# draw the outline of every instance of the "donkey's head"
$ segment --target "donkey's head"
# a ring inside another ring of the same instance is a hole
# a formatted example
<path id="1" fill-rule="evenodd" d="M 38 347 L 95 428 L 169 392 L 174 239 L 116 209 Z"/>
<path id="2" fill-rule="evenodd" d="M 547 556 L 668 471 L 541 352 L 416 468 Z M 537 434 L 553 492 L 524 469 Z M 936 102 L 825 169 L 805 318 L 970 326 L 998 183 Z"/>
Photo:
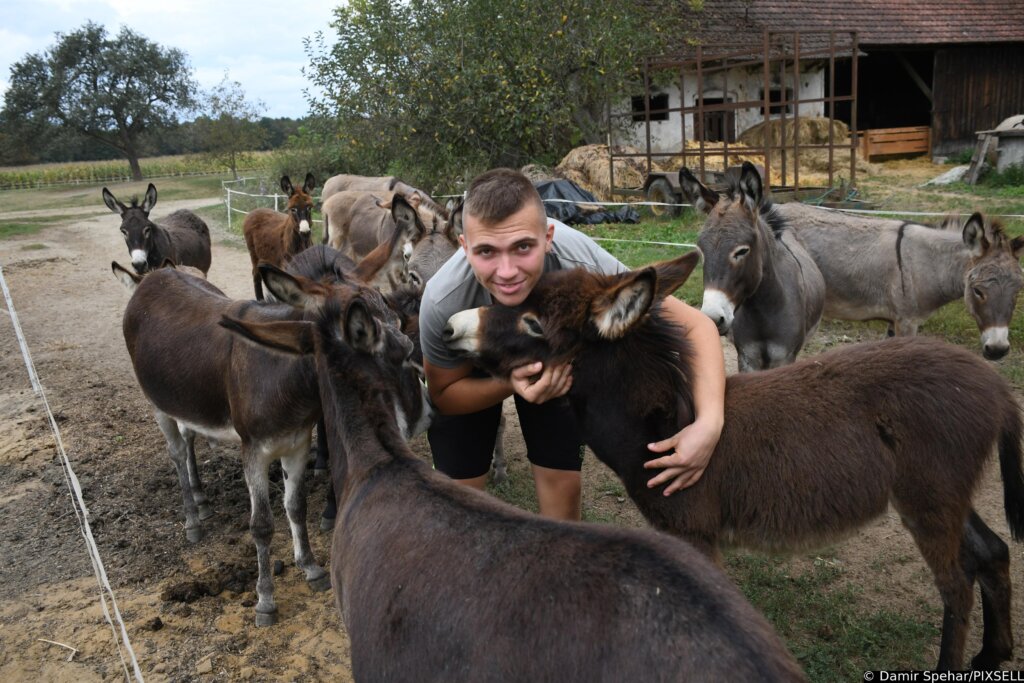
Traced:
<path id="1" fill-rule="evenodd" d="M 105 186 L 102 190 L 102 196 L 105 204 L 111 211 L 119 214 L 122 220 L 120 229 L 129 251 L 133 266 L 138 273 L 144 273 L 149 269 L 148 260 L 149 256 L 154 247 L 155 232 L 160 229 L 149 218 L 149 214 L 157 201 L 157 191 L 154 185 L 150 182 L 141 205 L 136 197 L 132 197 L 131 207 L 121 203 Z"/>
<path id="2" fill-rule="evenodd" d="M 763 277 L 766 242 L 771 236 L 762 214 L 771 207 L 764 199 L 761 178 L 755 166 L 745 161 L 738 180 L 733 183 L 728 194 L 722 197 L 705 186 L 684 167 L 679 172 L 679 181 L 684 197 L 699 210 L 708 215 L 698 238 L 698 245 L 704 257 L 704 292 L 701 310 L 715 322 L 720 334 L 727 334 L 731 328 L 737 307 L 757 290 Z"/>
<path id="3" fill-rule="evenodd" d="M 305 310 L 304 320 L 256 323 L 225 316 L 220 323 L 226 328 L 259 345 L 285 353 L 316 355 L 319 377 L 328 379 L 330 386 L 320 388 L 326 411 L 330 400 L 337 401 L 339 394 L 357 385 L 360 391 L 376 394 L 384 399 L 385 409 L 393 411 L 403 437 L 407 439 L 425 431 L 430 421 L 431 413 L 423 380 L 423 368 L 414 361 L 414 345 L 397 327 L 399 318 L 376 290 L 350 281 L 330 285 L 291 275 L 272 266 L 263 265 L 259 268 L 265 284 L 278 300 Z"/>
<path id="4" fill-rule="evenodd" d="M 1024 245 L 1024 237 L 1009 238 L 998 221 L 988 221 L 979 213 L 974 213 L 963 226 L 963 240 L 971 254 L 972 262 L 964 277 L 964 300 L 968 311 L 975 320 L 981 332 L 981 342 L 985 359 L 994 360 L 1004 357 L 1009 349 L 1009 327 L 1015 307 L 1018 294 L 1024 284 L 1019 261 Z"/>
<path id="5" fill-rule="evenodd" d="M 311 194 L 316 185 L 313 173 L 307 173 L 303 186 L 299 188 L 294 188 L 287 174 L 280 179 L 280 185 L 283 192 L 288 195 L 288 199 L 286 211 L 291 218 L 296 229 L 307 247 L 311 236 L 312 214 L 314 203 Z"/>
<path id="6" fill-rule="evenodd" d="M 558 365 L 573 360 L 585 345 L 620 340 L 642 321 L 656 299 L 668 296 L 686 281 L 699 259 L 698 252 L 691 252 L 674 260 L 611 276 L 597 274 L 581 269 L 558 271 L 545 274 L 522 304 L 512 307 L 496 305 L 463 311 L 451 317 L 443 334 L 447 345 L 453 350 L 473 357 L 482 367 L 495 376 L 507 377 L 514 368 L 535 361 Z"/>
<path id="7" fill-rule="evenodd" d="M 462 205 L 461 199 L 456 207 L 448 210 L 447 217 L 435 213 L 431 215 L 432 220 L 430 230 L 413 246 L 406 265 L 406 276 L 409 284 L 422 289 L 426 283 L 458 249 L 458 235 L 461 231 Z"/>

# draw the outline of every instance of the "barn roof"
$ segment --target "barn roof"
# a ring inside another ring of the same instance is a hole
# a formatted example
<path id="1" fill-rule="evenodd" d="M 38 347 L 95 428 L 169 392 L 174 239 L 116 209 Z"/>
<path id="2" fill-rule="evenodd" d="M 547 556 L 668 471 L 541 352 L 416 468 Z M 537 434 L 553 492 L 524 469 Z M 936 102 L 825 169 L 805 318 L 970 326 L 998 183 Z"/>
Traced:
<path id="1" fill-rule="evenodd" d="M 856 30 L 861 46 L 892 46 L 1024 42 L 1024 0 L 921 0 L 913 2 L 902 0 L 703 0 L 703 10 L 692 17 L 697 22 L 700 41 L 708 47 L 718 42 L 735 43 L 739 40 L 758 40 L 765 29 L 776 31 L 811 30 Z"/>

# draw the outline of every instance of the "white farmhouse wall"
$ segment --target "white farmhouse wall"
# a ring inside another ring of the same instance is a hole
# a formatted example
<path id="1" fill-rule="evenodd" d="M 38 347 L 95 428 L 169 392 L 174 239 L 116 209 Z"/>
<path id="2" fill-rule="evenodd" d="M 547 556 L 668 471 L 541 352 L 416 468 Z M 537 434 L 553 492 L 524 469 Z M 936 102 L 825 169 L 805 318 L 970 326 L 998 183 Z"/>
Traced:
<path id="1" fill-rule="evenodd" d="M 725 98 L 732 102 L 760 100 L 764 81 L 762 70 L 733 70 L 705 75 L 704 98 Z M 651 152 L 677 153 L 682 147 L 682 131 L 678 112 L 672 112 L 666 121 L 651 121 Z M 798 99 L 819 99 L 825 96 L 825 70 L 820 67 L 812 67 L 808 64 L 805 71 L 801 69 Z M 759 105 L 753 108 L 735 111 L 735 133 L 737 137 L 744 131 L 763 121 Z M 636 122 L 624 133 L 616 134 L 614 141 L 645 147 L 645 130 L 643 122 Z M 691 107 L 697 104 L 696 72 L 684 74 L 685 106 Z M 825 105 L 822 101 L 799 105 L 800 117 L 817 117 L 825 115 Z M 669 87 L 659 88 L 652 87 L 652 94 L 668 93 L 670 109 L 680 107 L 678 83 Z M 630 99 L 626 100 L 612 111 L 618 116 L 623 116 L 628 122 L 630 110 Z M 694 139 L 693 114 L 686 114 L 685 136 L 689 141 Z M 793 88 L 793 73 L 787 73 L 785 87 Z M 782 87 L 777 76 L 772 81 L 772 87 Z M 795 104 L 786 116 L 791 119 L 796 108 Z M 773 114 L 771 118 L 780 118 L 780 114 Z"/>

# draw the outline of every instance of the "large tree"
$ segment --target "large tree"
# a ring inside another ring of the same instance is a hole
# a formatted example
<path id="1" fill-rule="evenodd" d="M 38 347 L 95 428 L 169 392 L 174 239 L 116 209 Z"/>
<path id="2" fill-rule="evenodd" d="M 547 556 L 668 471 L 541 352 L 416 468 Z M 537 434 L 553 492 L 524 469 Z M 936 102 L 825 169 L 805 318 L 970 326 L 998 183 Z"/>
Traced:
<path id="1" fill-rule="evenodd" d="M 414 170 L 425 176 L 454 175 L 487 166 L 555 161 L 575 144 L 603 141 L 606 130 L 604 113 L 609 96 L 628 94 L 627 84 L 636 82 L 639 57 L 673 51 L 700 2 L 671 0 L 604 0 L 410 0 L 404 4 L 385 0 L 352 0 L 335 11 L 333 42 L 321 34 L 306 44 L 311 65 L 305 69 L 316 93 L 311 99 L 312 113 L 335 128 L 352 170 L 372 172 L 387 166 L 396 171 Z"/>
<path id="2" fill-rule="evenodd" d="M 110 38 L 102 26 L 88 21 L 82 28 L 67 34 L 58 33 L 56 45 L 42 54 L 31 54 L 11 67 L 11 82 L 4 99 L 4 117 L 12 134 L 23 139 L 35 135 L 48 124 L 56 124 L 98 141 L 116 150 L 128 159 L 134 180 L 143 179 L 139 163 L 142 135 L 148 131 L 175 124 L 178 112 L 193 108 L 196 89 L 185 54 L 178 49 L 162 47 L 124 26 L 116 37 Z"/>
<path id="3" fill-rule="evenodd" d="M 263 145 L 267 137 L 267 130 L 260 125 L 260 115 L 265 106 L 261 101 L 249 102 L 239 82 L 231 80 L 226 72 L 222 81 L 204 96 L 204 115 L 195 121 L 195 133 L 199 148 L 204 150 L 204 156 L 230 169 L 236 180 L 238 165 L 252 159 L 251 153 Z"/>

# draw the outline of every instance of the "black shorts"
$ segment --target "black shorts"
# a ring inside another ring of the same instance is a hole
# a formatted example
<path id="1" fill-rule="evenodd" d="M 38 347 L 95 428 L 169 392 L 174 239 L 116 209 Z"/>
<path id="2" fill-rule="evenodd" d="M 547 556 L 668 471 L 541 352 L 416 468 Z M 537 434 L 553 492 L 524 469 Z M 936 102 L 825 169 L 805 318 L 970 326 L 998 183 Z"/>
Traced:
<path id="1" fill-rule="evenodd" d="M 439 471 L 455 479 L 475 478 L 487 474 L 490 468 L 502 409 L 501 403 L 476 413 L 448 416 L 435 414 L 428 436 L 435 468 Z M 559 470 L 581 471 L 583 447 L 574 416 L 566 398 L 557 398 L 541 404 L 533 404 L 516 395 L 515 402 L 529 461 L 538 466 Z"/>

